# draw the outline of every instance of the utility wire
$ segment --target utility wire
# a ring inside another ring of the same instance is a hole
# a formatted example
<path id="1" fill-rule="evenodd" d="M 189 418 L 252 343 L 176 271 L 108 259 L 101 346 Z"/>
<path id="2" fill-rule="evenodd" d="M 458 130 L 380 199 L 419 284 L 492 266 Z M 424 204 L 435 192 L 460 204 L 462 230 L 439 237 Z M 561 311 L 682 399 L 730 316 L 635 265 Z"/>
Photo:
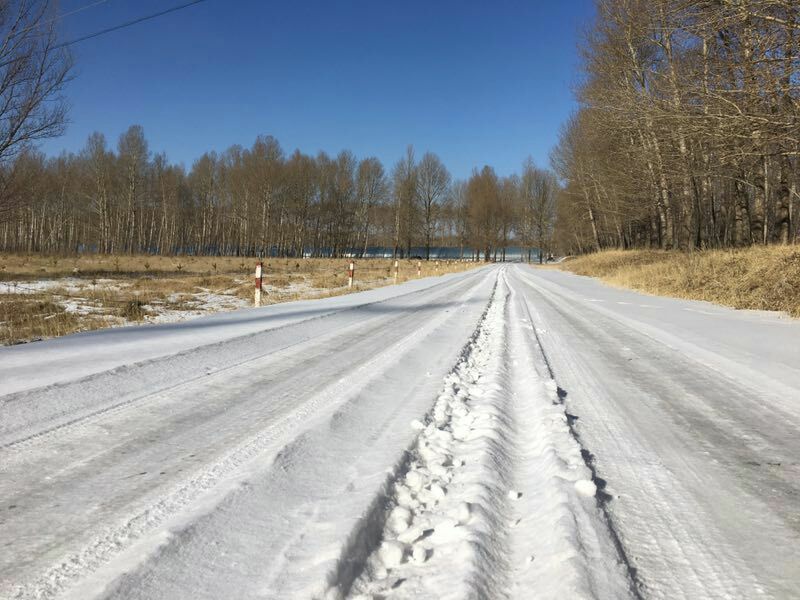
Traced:
<path id="1" fill-rule="evenodd" d="M 59 14 L 41 24 L 42 25 L 47 25 L 61 20 L 65 18 L 79 13 L 92 8 L 101 4 L 108 2 L 110 0 L 97 0 L 91 3 L 67 12 L 65 13 Z M 26 31 L 37 26 L 32 26 L 22 31 Z"/>
<path id="2" fill-rule="evenodd" d="M 95 0 L 94 2 L 55 16 L 40 23 L 34 23 L 33 25 L 29 25 L 23 29 L 21 29 L 11 37 L 17 37 L 34 29 L 37 29 L 44 25 L 49 25 L 56 22 L 89 9 L 101 4 L 105 4 L 109 0 Z"/>
<path id="3" fill-rule="evenodd" d="M 98 31 L 68 41 L 53 45 L 49 50 L 54 50 L 67 47 L 77 43 L 91 39 L 147 21 L 205 2 L 207 0 L 194 0 L 177 6 L 138 18 Z M 108 0 L 99 0 L 99 1 L 58 17 L 54 20 L 64 17 L 97 5 Z M 6 67 L 20 59 L 17 57 L 0 63 L 0 68 Z"/>
<path id="4" fill-rule="evenodd" d="M 64 13 L 56 15 L 53 17 L 40 23 L 36 23 L 28 26 L 15 33 L 9 37 L 13 38 L 17 37 L 27 32 L 62 20 L 67 17 L 74 15 L 104 3 L 108 2 L 108 0 L 95 0 L 94 2 Z"/>
<path id="5" fill-rule="evenodd" d="M 207 0 L 195 0 L 155 13 L 134 19 L 130 21 L 104 29 L 72 40 L 55 45 L 52 49 L 58 49 L 70 46 L 77 43 L 91 39 L 119 30 L 150 20 L 205 2 Z"/>

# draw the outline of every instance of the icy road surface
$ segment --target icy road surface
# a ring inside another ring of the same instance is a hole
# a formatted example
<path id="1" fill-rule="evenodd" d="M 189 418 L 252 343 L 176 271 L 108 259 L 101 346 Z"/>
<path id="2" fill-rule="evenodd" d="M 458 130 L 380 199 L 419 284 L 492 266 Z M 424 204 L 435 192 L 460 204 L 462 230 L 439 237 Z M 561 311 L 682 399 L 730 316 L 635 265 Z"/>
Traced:
<path id="1" fill-rule="evenodd" d="M 180 324 L 100 331 L 0 350 L 0 598 L 454 598 L 795 598 L 800 588 L 800 323 L 771 314 L 734 311 L 702 303 L 644 296 L 560 272 L 509 264 L 340 297 L 239 311 Z"/>

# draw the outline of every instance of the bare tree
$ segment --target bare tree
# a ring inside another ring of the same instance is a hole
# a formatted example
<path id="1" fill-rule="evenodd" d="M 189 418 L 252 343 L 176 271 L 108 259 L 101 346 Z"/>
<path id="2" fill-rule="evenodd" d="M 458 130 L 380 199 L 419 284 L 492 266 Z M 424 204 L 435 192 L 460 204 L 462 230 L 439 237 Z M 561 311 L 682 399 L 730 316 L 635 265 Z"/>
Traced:
<path id="1" fill-rule="evenodd" d="M 448 205 L 451 211 L 450 217 L 452 224 L 455 241 L 459 249 L 459 258 L 464 259 L 466 246 L 469 242 L 469 208 L 467 190 L 467 183 L 463 181 L 457 181 L 451 186 L 450 197 Z"/>
<path id="2" fill-rule="evenodd" d="M 360 250 L 360 256 L 367 252 L 374 215 L 376 208 L 386 200 L 388 193 L 388 185 L 383 166 L 378 159 L 373 157 L 362 160 L 358 166 L 356 178 L 356 190 L 358 208 L 356 214 L 356 226 L 360 231 L 360 238 L 358 246 Z"/>
<path id="3" fill-rule="evenodd" d="M 123 250 L 133 253 L 142 250 L 142 220 L 144 215 L 141 210 L 145 191 L 144 189 L 150 154 L 142 126 L 134 125 L 121 135 L 118 144 L 118 156 L 123 171 L 124 185 L 122 192 L 125 198 L 125 212 L 123 218 L 117 220 L 118 233 L 116 237 L 123 240 Z"/>
<path id="4" fill-rule="evenodd" d="M 21 199 L 14 185 L 13 170 L 8 168 L 9 162 L 40 140 L 60 135 L 63 131 L 66 120 L 66 105 L 61 93 L 70 73 L 72 64 L 68 53 L 58 46 L 51 2 L 47 0 L 13 0 L 0 2 L 0 218 Z"/>
<path id="5" fill-rule="evenodd" d="M 531 257 L 531 245 L 536 244 L 540 265 L 543 261 L 543 254 L 550 251 L 550 240 L 555 219 L 555 205 L 558 188 L 557 180 L 551 172 L 536 168 L 532 160 L 528 158 L 523 166 L 523 174 L 520 183 L 521 187 L 522 221 L 521 226 L 528 253 L 528 261 Z"/>
<path id="6" fill-rule="evenodd" d="M 416 202 L 417 194 L 417 179 L 418 175 L 413 146 L 408 146 L 404 157 L 396 163 L 392 173 L 394 204 L 394 245 L 393 256 L 402 255 L 405 245 L 405 253 L 410 256 L 417 218 Z"/>
<path id="7" fill-rule="evenodd" d="M 437 155 L 427 152 L 421 160 L 417 168 L 417 197 L 419 202 L 422 221 L 422 233 L 425 245 L 425 259 L 430 261 L 430 251 L 440 206 L 446 197 L 450 183 L 451 177 L 446 168 Z"/>
<path id="8" fill-rule="evenodd" d="M 110 198 L 111 188 L 111 171 L 113 167 L 113 159 L 107 148 L 105 137 L 99 133 L 94 133 L 89 138 L 83 154 L 83 158 L 88 166 L 89 175 L 91 183 L 88 187 L 87 196 L 91 199 L 97 219 L 97 233 L 98 251 L 105 253 L 113 252 L 112 221 L 111 209 L 112 203 Z"/>
<path id="9" fill-rule="evenodd" d="M 502 225 L 500 215 L 500 201 L 499 180 L 494 170 L 490 166 L 485 166 L 479 171 L 475 170 L 467 184 L 466 193 L 468 209 L 470 237 L 480 259 L 480 252 L 483 252 L 483 257 L 486 262 L 491 260 L 492 250 L 496 248 L 499 240 Z"/>

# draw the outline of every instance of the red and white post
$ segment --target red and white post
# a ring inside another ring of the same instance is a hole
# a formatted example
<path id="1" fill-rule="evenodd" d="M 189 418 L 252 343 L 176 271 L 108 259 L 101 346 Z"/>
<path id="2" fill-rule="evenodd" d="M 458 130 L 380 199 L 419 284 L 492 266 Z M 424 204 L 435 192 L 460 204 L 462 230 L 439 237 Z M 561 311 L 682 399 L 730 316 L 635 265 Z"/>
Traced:
<path id="1" fill-rule="evenodd" d="M 263 279 L 263 266 L 261 262 L 258 262 L 256 266 L 255 273 L 255 287 L 254 306 L 259 307 L 261 304 L 261 295 Z"/>
<path id="2" fill-rule="evenodd" d="M 353 287 L 354 277 L 354 262 L 351 261 L 349 264 L 348 275 L 348 288 L 352 288 Z"/>
<path id="3" fill-rule="evenodd" d="M 398 282 L 399 262 L 400 261 L 396 260 L 394 262 L 394 283 L 397 284 Z"/>

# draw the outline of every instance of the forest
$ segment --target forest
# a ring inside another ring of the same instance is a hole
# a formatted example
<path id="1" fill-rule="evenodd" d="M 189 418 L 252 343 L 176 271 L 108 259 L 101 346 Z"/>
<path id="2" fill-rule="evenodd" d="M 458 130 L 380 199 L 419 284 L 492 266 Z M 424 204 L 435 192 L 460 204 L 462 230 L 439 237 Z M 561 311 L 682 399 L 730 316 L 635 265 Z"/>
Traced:
<path id="1" fill-rule="evenodd" d="M 800 4 L 795 0 L 597 0 L 597 17 L 582 46 L 583 71 L 577 91 L 580 107 L 563 129 L 551 163 L 566 188 L 559 201 L 556 234 L 558 245 L 566 251 L 585 252 L 605 248 L 642 247 L 672 249 L 722 248 L 798 241 L 800 129 L 798 125 Z"/>
<path id="2" fill-rule="evenodd" d="M 429 151 L 418 160 L 411 146 L 388 172 L 376 157 L 358 159 L 347 149 L 334 156 L 322 152 L 312 157 L 297 150 L 287 155 L 273 136 L 259 136 L 249 148 L 234 146 L 221 153 L 204 153 L 187 172 L 183 166 L 171 164 L 164 154 L 151 154 L 142 127 L 131 126 L 111 149 L 103 134 L 92 134 L 81 153 L 48 158 L 35 151 L 22 152 L 9 166 L 4 179 L 14 182 L 13 194 L 6 195 L 0 219 L 0 250 L 21 252 L 72 253 L 76 252 L 123 253 L 301 256 L 361 256 L 372 247 L 388 248 L 395 257 L 409 256 L 413 248 L 424 248 L 424 258 L 430 258 L 431 247 L 455 247 L 463 258 L 503 258 L 505 249 L 512 243 L 528 251 L 549 246 L 558 185 L 553 174 L 526 160 L 519 175 L 499 177 L 490 166 L 474 172 L 467 181 L 454 181 L 439 157 Z"/>

